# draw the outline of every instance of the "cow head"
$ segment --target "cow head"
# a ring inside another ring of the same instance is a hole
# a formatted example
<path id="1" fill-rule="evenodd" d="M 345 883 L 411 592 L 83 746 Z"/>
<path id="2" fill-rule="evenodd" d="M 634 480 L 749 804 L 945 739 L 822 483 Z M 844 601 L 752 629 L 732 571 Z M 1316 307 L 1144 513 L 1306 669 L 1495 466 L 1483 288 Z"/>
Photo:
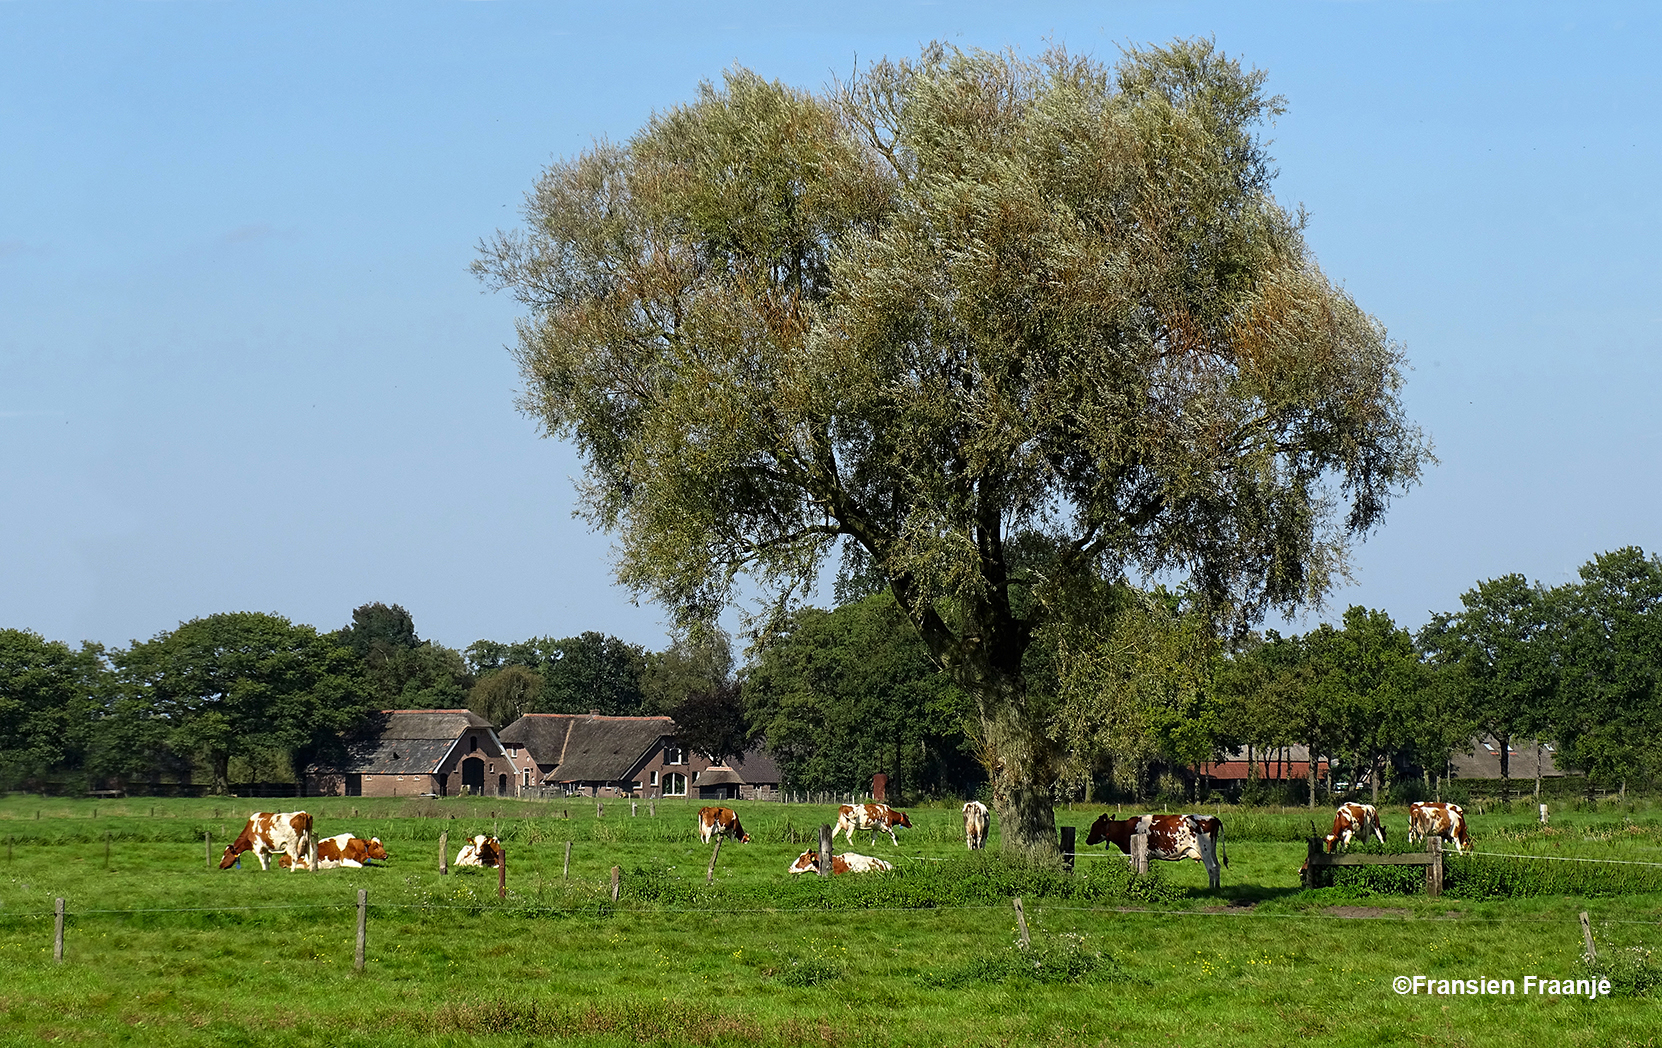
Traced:
<path id="1" fill-rule="evenodd" d="M 1114 832 L 1122 823 L 1132 820 L 1117 820 L 1105 812 L 1095 820 L 1091 826 L 1086 839 L 1086 845 L 1093 845 L 1106 842 L 1118 835 Z"/>
<path id="2" fill-rule="evenodd" d="M 907 828 L 912 828 L 912 824 L 907 816 L 904 812 L 891 809 L 892 818 L 891 825 Z"/>
<path id="3" fill-rule="evenodd" d="M 226 847 L 218 868 L 222 870 L 232 868 L 237 862 L 241 853 L 235 844 Z"/>
<path id="4" fill-rule="evenodd" d="M 807 851 L 797 858 L 788 868 L 788 874 L 800 874 L 817 870 L 818 856 L 817 851 Z"/>
<path id="5" fill-rule="evenodd" d="M 385 861 L 388 857 L 381 842 L 378 837 L 369 839 L 366 843 L 366 853 L 368 858 L 375 860 L 380 860 Z"/>

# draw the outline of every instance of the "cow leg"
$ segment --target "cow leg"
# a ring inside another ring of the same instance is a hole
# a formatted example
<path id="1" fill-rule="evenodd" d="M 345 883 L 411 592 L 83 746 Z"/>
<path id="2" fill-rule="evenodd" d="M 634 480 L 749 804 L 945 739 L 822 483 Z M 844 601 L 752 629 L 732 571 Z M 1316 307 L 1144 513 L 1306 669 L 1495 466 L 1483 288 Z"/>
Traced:
<path id="1" fill-rule="evenodd" d="M 1210 888 L 1215 890 L 1221 888 L 1221 877 L 1219 864 L 1215 852 L 1215 848 L 1209 835 L 1200 832 L 1197 836 L 1201 862 L 1207 872 Z"/>
<path id="2" fill-rule="evenodd" d="M 269 853 L 262 848 L 257 847 L 253 849 L 256 857 L 260 864 L 262 871 L 269 871 Z"/>

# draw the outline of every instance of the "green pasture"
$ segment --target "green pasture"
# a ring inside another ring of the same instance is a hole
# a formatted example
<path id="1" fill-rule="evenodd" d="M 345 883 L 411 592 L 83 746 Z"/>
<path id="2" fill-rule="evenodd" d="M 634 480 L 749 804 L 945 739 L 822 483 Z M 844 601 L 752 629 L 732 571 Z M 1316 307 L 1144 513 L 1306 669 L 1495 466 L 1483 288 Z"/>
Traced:
<path id="1" fill-rule="evenodd" d="M 597 820 L 592 801 L 306 799 L 288 802 L 202 799 L 95 801 L 10 797 L 1 801 L 0 948 L 0 1042 L 447 1045 L 508 1038 L 507 1044 L 1282 1044 L 1318 1037 L 1334 1044 L 1655 1044 L 1662 1022 L 1656 997 L 1400 997 L 1389 988 L 1396 974 L 1449 978 L 1585 977 L 1578 912 L 1588 910 L 1601 953 L 1650 969 L 1645 951 L 1662 945 L 1662 895 L 1640 878 L 1627 893 L 1486 898 L 1382 894 L 1352 885 L 1302 892 L 1296 879 L 1310 822 L 1305 810 L 1222 810 L 1230 867 L 1213 893 L 1197 863 L 1156 864 L 1156 892 L 1127 896 L 1124 860 L 1085 848 L 1074 875 L 1031 870 L 1004 884 L 997 861 L 966 857 L 955 809 L 917 807 L 897 849 L 883 836 L 852 849 L 896 861 L 889 878 L 788 878 L 783 869 L 834 815 L 833 806 L 736 804 L 754 842 L 722 844 L 713 887 L 703 886 L 711 850 L 695 840 L 695 802 L 659 801 L 656 818 L 612 800 Z M 212 833 L 214 861 L 250 811 L 302 806 L 314 814 L 319 832 L 381 836 L 393 858 L 386 867 L 312 874 L 208 869 L 201 834 Z M 1605 809 L 1558 813 L 1544 833 L 1530 813 L 1471 815 L 1479 851 L 1662 862 L 1662 811 Z M 509 851 L 508 897 L 499 901 L 495 871 L 438 872 L 438 835 L 448 831 L 452 856 L 465 836 L 495 829 Z M 357 889 L 370 897 L 368 966 L 352 971 Z M 67 899 L 66 963 L 52 963 L 52 900 Z M 1021 949 L 1006 887 L 1022 890 L 1033 946 Z M 1083 832 L 1100 807 L 1058 814 Z M 1392 842 L 1400 845 L 1406 813 L 1386 810 Z M 611 866 L 624 870 L 617 904 L 608 891 Z M 570 878 L 561 876 L 566 842 L 573 842 Z"/>

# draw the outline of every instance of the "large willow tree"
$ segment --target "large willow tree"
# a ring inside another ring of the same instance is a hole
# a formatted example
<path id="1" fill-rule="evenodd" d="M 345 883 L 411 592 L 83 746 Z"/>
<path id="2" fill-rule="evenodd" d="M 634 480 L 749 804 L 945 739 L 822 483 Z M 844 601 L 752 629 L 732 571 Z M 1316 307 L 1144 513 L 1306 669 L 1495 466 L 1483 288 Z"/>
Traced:
<path id="1" fill-rule="evenodd" d="M 1007 846 L 1055 849 L 1051 793 L 1065 758 L 1046 705 L 1025 684 L 1022 661 L 1038 630 L 1067 616 L 1105 578 L 1185 575 L 1193 592 L 1244 618 L 1319 596 L 1342 565 L 1347 542 L 1376 523 L 1392 495 L 1415 480 L 1427 451 L 1399 402 L 1402 356 L 1380 325 L 1320 272 L 1301 238 L 1300 221 L 1270 197 L 1271 164 L 1256 129 L 1281 108 L 1252 73 L 1198 41 L 1128 53 L 1115 69 L 1056 50 L 1038 59 L 929 47 L 914 61 L 882 61 L 820 95 L 792 89 L 738 68 L 619 144 L 604 143 L 547 169 L 528 198 L 525 227 L 482 244 L 477 274 L 524 303 L 517 350 L 525 411 L 582 452 L 581 514 L 618 537 L 619 579 L 692 622 L 735 599 L 741 575 L 785 605 L 840 544 L 863 572 L 885 581 L 937 661 L 972 695 Z"/>

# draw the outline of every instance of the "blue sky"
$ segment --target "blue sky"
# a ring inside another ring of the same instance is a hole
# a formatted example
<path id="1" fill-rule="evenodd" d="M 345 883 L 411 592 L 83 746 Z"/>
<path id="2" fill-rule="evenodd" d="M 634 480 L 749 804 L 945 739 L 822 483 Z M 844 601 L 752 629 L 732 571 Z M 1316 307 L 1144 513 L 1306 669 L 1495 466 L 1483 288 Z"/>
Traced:
<path id="1" fill-rule="evenodd" d="M 1656 191 L 1662 148 L 1662 8 L 1650 4 L 1308 3 L 883 4 L 83 3 L 0 1 L 0 626 L 121 645 L 215 611 L 264 610 L 331 629 L 367 600 L 406 605 L 422 635 L 453 645 L 599 630 L 661 648 L 664 616 L 611 583 L 608 540 L 570 517 L 575 457 L 513 411 L 513 302 L 484 292 L 466 271 L 480 237 L 517 222 L 519 201 L 544 165 L 601 138 L 621 139 L 735 62 L 798 86 L 818 87 L 867 58 L 914 53 L 925 40 L 1035 52 L 1052 41 L 1111 60 L 1122 46 L 1202 34 L 1267 74 L 1290 108 L 1271 130 L 1281 201 L 1307 207 L 1316 257 L 1409 351 L 1408 412 L 1431 433 L 1441 462 L 1356 553 L 1356 583 L 1332 595 L 1329 615 L 1361 602 L 1416 627 L 1480 579 L 1516 571 L 1555 585 L 1597 552 L 1631 543 L 1662 550 L 1658 415 L 1650 407 L 1662 377 L 1662 210 Z"/>

